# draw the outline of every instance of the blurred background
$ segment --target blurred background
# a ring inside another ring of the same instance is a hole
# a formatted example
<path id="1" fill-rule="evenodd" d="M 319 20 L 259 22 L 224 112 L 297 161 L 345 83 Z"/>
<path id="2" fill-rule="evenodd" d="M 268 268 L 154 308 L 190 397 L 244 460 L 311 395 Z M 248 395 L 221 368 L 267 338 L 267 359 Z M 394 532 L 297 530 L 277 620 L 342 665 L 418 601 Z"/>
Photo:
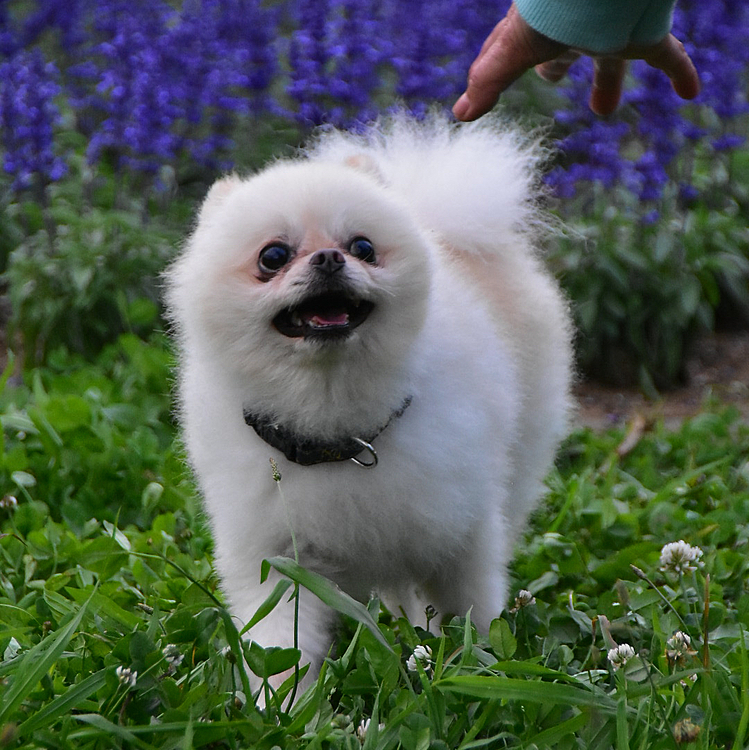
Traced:
<path id="1" fill-rule="evenodd" d="M 502 97 L 501 108 L 524 127 L 541 131 L 549 146 L 544 203 L 555 219 L 545 254 L 569 296 L 576 320 L 581 422 L 614 429 L 573 431 L 547 480 L 549 493 L 511 567 L 515 604 L 481 636 L 463 618 L 432 624 L 434 634 L 382 611 L 379 626 L 397 652 L 386 651 L 368 631 L 347 627 L 318 697 L 262 716 L 255 710 L 244 662 L 260 678 L 283 671 L 292 650 L 240 648 L 238 626 L 224 608 L 211 562 L 212 539 L 185 461 L 174 419 L 174 359 L 162 314 L 160 274 L 183 242 L 209 184 L 230 169 L 246 173 L 277 155 L 291 154 L 317 125 L 356 126 L 398 105 L 423 115 L 432 105 L 450 107 L 464 88 L 468 67 L 510 0 L 0 0 L 0 748 L 294 748 L 447 747 L 672 748 L 742 748 L 749 733 L 749 300 L 749 4 L 741 0 L 678 0 L 674 28 L 700 71 L 704 91 L 693 103 L 677 99 L 664 75 L 633 63 L 621 107 L 608 119 L 589 112 L 590 61 L 581 60 L 557 87 L 529 72 Z M 435 654 L 435 675 L 469 679 L 469 687 L 455 693 L 403 668 L 422 642 Z M 664 568 L 664 552 L 678 549 L 699 562 L 675 573 Z M 615 642 L 638 654 L 625 670 L 606 657 Z M 473 689 L 496 661 L 497 690 Z M 677 425 L 651 411 L 678 400 Z M 712 400 L 718 380 L 734 386 Z"/>
<path id="2" fill-rule="evenodd" d="M 449 107 L 464 89 L 467 71 L 484 38 L 506 11 L 510 0 L 171 0 L 5 0 L 0 3 L 0 201 L 4 218 L 0 227 L 1 313 L 9 328 L 2 348 L 14 348 L 26 368 L 43 363 L 60 347 L 92 357 L 125 330 L 144 336 L 161 324 L 158 276 L 191 224 L 194 209 L 211 181 L 227 170 L 248 171 L 275 154 L 288 153 L 317 125 L 355 127 L 398 104 L 421 114 L 435 104 Z M 561 85 L 551 86 L 529 73 L 501 98 L 504 110 L 528 128 L 542 128 L 555 153 L 545 172 L 549 208 L 562 220 L 547 253 L 571 300 L 578 325 L 578 359 L 581 372 L 601 382 L 640 387 L 647 395 L 685 383 L 687 357 L 694 339 L 707 331 L 749 329 L 749 72 L 749 5 L 735 0 L 680 0 L 673 31 L 684 42 L 702 77 L 703 92 L 688 104 L 673 94 L 667 77 L 641 63 L 632 64 L 622 105 L 612 118 L 597 118 L 587 108 L 592 63 L 581 59 Z"/>

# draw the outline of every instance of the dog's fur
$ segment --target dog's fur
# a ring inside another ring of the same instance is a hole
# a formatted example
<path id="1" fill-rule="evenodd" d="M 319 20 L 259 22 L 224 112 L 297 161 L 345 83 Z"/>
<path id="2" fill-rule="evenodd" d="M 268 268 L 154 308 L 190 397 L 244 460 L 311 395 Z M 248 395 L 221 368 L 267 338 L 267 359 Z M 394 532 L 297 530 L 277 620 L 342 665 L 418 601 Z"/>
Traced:
<path id="1" fill-rule="evenodd" d="M 464 614 L 472 607 L 472 620 L 483 630 L 502 611 L 508 594 L 506 565 L 567 427 L 571 370 L 571 331 L 565 302 L 537 256 L 535 244 L 540 225 L 534 204 L 539 149 L 494 121 L 458 128 L 437 117 L 421 124 L 399 116 L 358 135 L 327 131 L 299 158 L 278 161 L 251 178 L 228 177 L 213 185 L 202 207 L 196 228 L 168 275 L 168 301 L 181 352 L 180 381 L 181 415 L 187 452 L 202 489 L 216 544 L 216 564 L 233 613 L 245 623 L 269 593 L 259 582 L 262 558 L 291 553 L 291 528 L 295 533 L 301 565 L 330 577 L 352 595 L 364 600 L 375 590 L 416 618 L 430 602 L 439 612 Z M 261 414 L 302 436 L 332 440 L 371 435 L 380 465 L 366 471 L 349 460 L 305 466 L 290 462 L 244 422 L 243 409 Z M 375 305 L 363 324 L 348 331 L 339 312 L 324 314 L 323 328 L 332 323 L 336 335 L 286 336 L 271 323 L 279 311 L 332 284 Z M 302 594 L 299 639 L 304 658 L 318 667 L 330 644 L 331 612 L 313 596 Z M 249 634 L 263 646 L 292 644 L 293 606 L 282 603 Z M 258 269 L 260 250 L 279 242 L 294 256 L 276 272 Z M 339 268 L 323 280 L 311 258 L 319 249 L 336 249 Z M 375 249 L 374 264 L 348 254 L 354 237 L 366 237 Z M 283 476 L 277 488 L 268 460 L 273 457 Z"/>

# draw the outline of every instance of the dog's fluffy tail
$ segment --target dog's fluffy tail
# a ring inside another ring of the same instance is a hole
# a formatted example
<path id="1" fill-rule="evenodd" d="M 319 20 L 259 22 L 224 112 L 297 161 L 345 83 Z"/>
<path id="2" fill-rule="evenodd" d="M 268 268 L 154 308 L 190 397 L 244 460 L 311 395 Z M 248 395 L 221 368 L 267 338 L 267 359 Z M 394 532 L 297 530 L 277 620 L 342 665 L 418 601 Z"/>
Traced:
<path id="1" fill-rule="evenodd" d="M 459 125 L 436 113 L 421 122 L 399 113 L 381 120 L 360 134 L 344 133 L 337 131 L 322 132 L 307 153 L 310 157 L 345 162 L 370 171 L 400 193 L 425 226 L 438 233 L 447 244 L 464 251 L 477 250 L 505 245 L 501 238 L 510 239 L 512 235 L 535 233 L 543 224 L 537 204 L 540 187 L 538 183 L 539 165 L 548 157 L 538 138 L 522 134 L 497 117 L 486 117 L 477 123 Z"/>

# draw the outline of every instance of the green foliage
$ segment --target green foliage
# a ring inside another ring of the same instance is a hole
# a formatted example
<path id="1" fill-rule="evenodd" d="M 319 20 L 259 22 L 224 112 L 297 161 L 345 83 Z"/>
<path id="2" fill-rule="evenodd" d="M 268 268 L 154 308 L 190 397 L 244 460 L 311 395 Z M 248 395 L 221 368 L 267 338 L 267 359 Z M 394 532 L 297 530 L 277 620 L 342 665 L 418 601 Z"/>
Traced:
<path id="1" fill-rule="evenodd" d="M 0 449 L 0 484 L 6 493 L 25 499 L 15 518 L 25 532 L 37 527 L 47 515 L 56 521 L 64 520 L 73 530 L 82 531 L 91 518 L 147 526 L 158 511 L 185 507 L 189 496 L 185 480 L 186 473 L 174 442 L 174 431 L 171 423 L 170 382 L 171 356 L 160 337 L 151 345 L 130 334 L 124 334 L 116 344 L 104 349 L 96 365 L 87 366 L 82 358 L 59 350 L 51 355 L 49 367 L 25 374 L 23 387 L 6 388 L 0 395 L 0 417 L 5 437 Z"/>
<path id="2" fill-rule="evenodd" d="M 255 621 L 291 595 L 317 596 L 345 615 L 342 635 L 314 685 L 302 695 L 295 687 L 300 659 L 297 649 L 262 648 L 245 642 L 222 602 L 211 566 L 210 538 L 173 445 L 167 386 L 170 356 L 161 337 L 148 344 L 126 334 L 92 365 L 56 351 L 47 367 L 17 383 L 5 382 L 0 399 L 3 440 L 0 461 L 0 740 L 9 748 L 182 747 L 461 748 L 496 747 L 603 748 L 673 748 L 696 732 L 695 748 L 740 747 L 747 742 L 749 720 L 748 659 L 749 428 L 732 413 L 708 410 L 673 433 L 657 427 L 621 457 L 622 433 L 581 431 L 569 438 L 550 481 L 550 493 L 512 567 L 514 602 L 486 633 L 476 633 L 468 615 L 414 625 L 373 601 L 363 608 L 327 581 L 280 557 L 268 563 L 291 578 L 269 588 Z M 681 538 L 704 551 L 697 565 L 680 575 L 661 568 L 660 549 Z M 608 649 L 628 644 L 636 654 L 617 670 L 607 658 Z M 250 696 L 262 694 L 267 708 L 260 712 Z M 679 630 L 690 637 L 678 649 L 673 639 Z"/>
<path id="3" fill-rule="evenodd" d="M 716 311 L 721 315 L 721 323 L 741 328 L 749 324 L 749 230 L 745 219 L 749 206 L 745 181 L 728 187 L 726 174 L 704 176 L 704 194 L 714 199 L 683 206 L 673 186 L 658 203 L 658 219 L 645 224 L 638 216 L 643 211 L 635 195 L 622 188 L 593 191 L 564 204 L 564 213 L 568 220 L 566 231 L 551 259 L 571 300 L 578 330 L 577 349 L 580 367 L 594 378 L 618 385 L 638 384 L 647 392 L 671 387 L 685 379 L 684 365 L 689 346 L 697 333 L 714 330 Z M 740 165 L 749 152 L 734 154 L 733 161 Z"/>
<path id="4" fill-rule="evenodd" d="M 181 232 L 158 219 L 144 216 L 144 205 L 136 200 L 119 197 L 112 192 L 112 180 L 95 179 L 84 171 L 84 179 L 50 187 L 45 194 L 48 206 L 25 201 L 13 204 L 8 211 L 12 226 L 24 228 L 25 238 L 10 252 L 4 276 L 13 310 L 12 329 L 20 333 L 26 366 L 45 361 L 48 353 L 61 345 L 90 357 L 124 330 L 145 334 L 155 326 L 160 308 L 158 276 L 176 249 Z M 96 198 L 86 201 L 88 195 Z"/>
<path id="5" fill-rule="evenodd" d="M 50 353 L 62 346 L 91 360 L 121 333 L 132 332 L 144 337 L 159 324 L 162 308 L 160 275 L 188 232 L 197 204 L 219 173 L 187 163 L 163 169 L 158 179 L 136 173 L 118 173 L 105 160 L 92 167 L 85 158 L 86 141 L 71 131 L 60 136 L 71 168 L 64 180 L 32 191 L 16 193 L 7 189 L 7 178 L 0 177 L 0 191 L 9 203 L 3 206 L 5 220 L 0 229 L 0 291 L 5 292 L 11 304 L 10 337 L 19 342 L 25 369 L 47 362 Z M 262 124 L 251 122 L 242 127 L 242 147 L 237 154 L 243 164 L 257 166 L 299 140 L 298 130 L 285 121 L 270 120 Z"/>

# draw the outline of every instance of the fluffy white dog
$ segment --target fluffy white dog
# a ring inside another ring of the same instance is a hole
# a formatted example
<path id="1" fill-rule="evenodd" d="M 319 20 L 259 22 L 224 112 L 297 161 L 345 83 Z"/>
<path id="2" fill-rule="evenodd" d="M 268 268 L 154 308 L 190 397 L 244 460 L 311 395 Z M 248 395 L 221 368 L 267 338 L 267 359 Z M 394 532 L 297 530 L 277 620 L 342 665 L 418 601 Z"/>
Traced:
<path id="1" fill-rule="evenodd" d="M 295 534 L 301 564 L 336 581 L 346 592 L 365 601 L 374 590 L 415 617 L 430 603 L 441 613 L 466 614 L 483 630 L 503 609 L 508 593 L 506 565 L 567 427 L 571 370 L 571 333 L 566 304 L 534 249 L 539 223 L 534 206 L 538 149 L 493 121 L 458 128 L 437 117 L 421 124 L 398 116 L 359 135 L 327 131 L 300 158 L 278 161 L 247 180 L 232 176 L 215 183 L 203 204 L 194 233 L 168 275 L 168 300 L 181 351 L 181 414 L 187 451 L 203 493 L 216 544 L 216 564 L 233 613 L 245 623 L 271 590 L 260 584 L 261 560 L 278 554 L 292 556 L 291 528 Z M 301 594 L 299 637 L 304 660 L 318 666 L 330 647 L 333 613 L 313 596 Z M 292 646 L 294 606 L 282 603 L 249 633 L 260 645 Z M 282 474 L 280 489 L 275 485 L 269 459 L 273 458 Z"/>

